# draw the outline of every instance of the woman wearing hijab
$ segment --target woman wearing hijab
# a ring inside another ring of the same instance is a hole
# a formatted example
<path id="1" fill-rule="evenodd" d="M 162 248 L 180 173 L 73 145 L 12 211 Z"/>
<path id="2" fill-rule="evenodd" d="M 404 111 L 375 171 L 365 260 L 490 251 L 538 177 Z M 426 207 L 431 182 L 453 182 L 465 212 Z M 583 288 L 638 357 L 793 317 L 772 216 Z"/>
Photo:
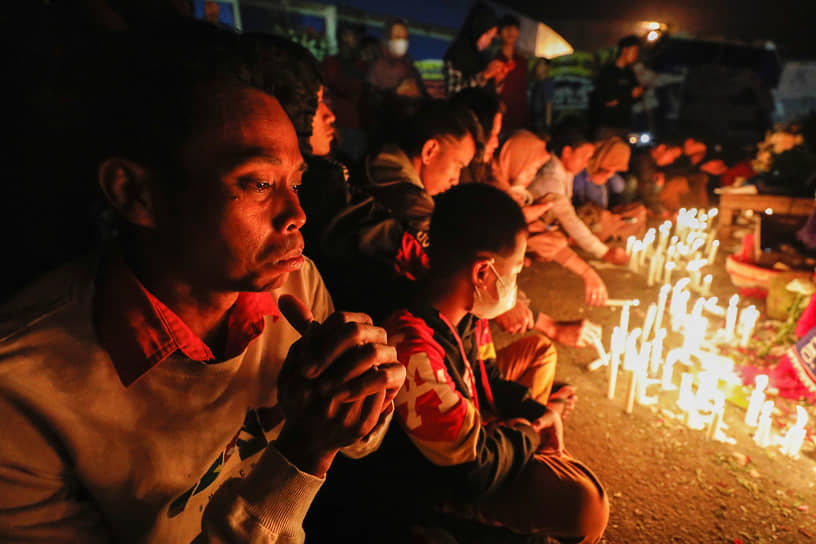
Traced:
<path id="1" fill-rule="evenodd" d="M 587 303 L 606 298 L 606 289 L 603 282 L 594 270 L 573 251 L 568 246 L 566 236 L 555 228 L 553 219 L 546 214 L 558 196 L 549 194 L 535 201 L 527 189 L 538 171 L 550 158 L 546 142 L 530 131 L 520 130 L 509 138 L 492 164 L 493 177 L 492 183 L 512 196 L 522 208 L 530 233 L 527 244 L 528 255 L 540 261 L 553 260 L 582 277 L 585 283 Z M 535 329 L 558 342 L 573 346 L 589 345 L 600 336 L 601 327 L 587 320 L 559 322 L 540 312 L 535 321 Z M 524 298 L 525 294 L 519 291 L 518 296 Z"/>
<path id="2" fill-rule="evenodd" d="M 645 231 L 646 209 L 642 204 L 632 203 L 609 210 L 609 192 L 621 193 L 626 182 L 616 173 L 628 170 L 631 149 L 627 143 L 617 137 L 612 137 L 597 144 L 585 170 L 574 177 L 573 186 L 573 201 L 579 216 L 600 240 L 605 241 L 611 238 L 625 239 L 629 236 L 641 237 Z"/>
<path id="3" fill-rule="evenodd" d="M 482 53 L 488 47 L 498 31 L 498 21 L 495 11 L 490 7 L 481 3 L 477 3 L 468 14 L 462 27 L 444 56 L 445 72 L 445 86 L 447 96 L 451 96 L 463 88 L 490 85 L 494 87 L 497 82 L 501 82 L 513 66 L 496 59 L 488 63 Z"/>

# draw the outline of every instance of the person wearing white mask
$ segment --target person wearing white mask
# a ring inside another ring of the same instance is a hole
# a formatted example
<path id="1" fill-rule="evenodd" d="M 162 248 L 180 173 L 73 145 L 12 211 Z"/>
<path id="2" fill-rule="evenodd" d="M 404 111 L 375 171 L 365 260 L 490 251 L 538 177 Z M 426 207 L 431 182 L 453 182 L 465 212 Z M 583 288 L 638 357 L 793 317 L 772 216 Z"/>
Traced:
<path id="1" fill-rule="evenodd" d="M 377 99 L 381 101 L 393 98 L 400 100 L 411 100 L 425 98 L 427 94 L 421 75 L 414 65 L 412 59 L 408 54 L 410 42 L 409 30 L 406 22 L 401 19 L 395 19 L 387 23 L 384 32 L 382 54 L 371 66 L 367 75 L 366 80 Z"/>
<path id="2" fill-rule="evenodd" d="M 561 414 L 562 406 L 551 392 L 556 362 L 555 348 L 544 336 L 527 336 L 496 352 L 487 322 L 513 306 L 517 295 L 517 277 L 523 268 L 528 226 L 519 206 L 506 193 L 490 185 L 474 183 L 456 186 L 438 196 L 430 227 L 430 272 L 421 294 L 410 307 L 393 313 L 384 323 L 390 343 L 397 348 L 398 359 L 407 369 L 406 381 L 395 399 L 395 420 L 379 458 L 364 462 L 359 470 L 377 474 L 377 487 L 388 490 L 388 500 L 382 500 L 394 517 L 410 511 L 405 523 L 423 519 L 422 509 L 443 511 L 458 519 L 466 518 L 480 525 L 500 526 L 520 534 L 545 534 L 578 542 L 599 542 L 608 518 L 608 501 L 602 485 L 587 467 L 564 452 Z M 434 521 L 461 542 L 471 542 L 474 535 L 459 533 L 455 523 L 447 524 L 442 514 Z M 511 377 L 499 370 L 526 367 L 525 373 Z M 483 210 L 490 208 L 491 221 L 484 221 Z M 411 506 L 394 504 L 401 499 Z"/>

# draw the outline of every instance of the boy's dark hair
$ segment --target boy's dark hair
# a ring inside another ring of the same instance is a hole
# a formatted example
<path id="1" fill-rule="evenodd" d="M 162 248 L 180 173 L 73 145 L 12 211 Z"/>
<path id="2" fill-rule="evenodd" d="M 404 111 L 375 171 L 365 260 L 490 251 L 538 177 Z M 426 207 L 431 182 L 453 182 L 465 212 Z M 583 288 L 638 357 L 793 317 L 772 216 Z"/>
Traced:
<path id="1" fill-rule="evenodd" d="M 451 274 L 471 265 L 480 254 L 487 253 L 503 254 L 515 248 L 517 234 L 527 230 L 526 221 L 519 205 L 503 191 L 487 184 L 471 183 L 456 186 L 437 196 L 430 224 L 428 252 L 431 272 L 435 277 L 445 274 Z"/>
<path id="2" fill-rule="evenodd" d="M 638 36 L 634 35 L 629 35 L 620 39 L 618 43 L 618 56 L 625 48 L 633 46 L 642 46 L 642 40 Z"/>
<path id="3" fill-rule="evenodd" d="M 500 18 L 498 24 L 498 29 L 500 32 L 503 28 L 512 26 L 513 27 L 520 28 L 521 21 L 518 17 L 512 14 L 506 14 Z"/>
<path id="4" fill-rule="evenodd" d="M 578 118 L 571 117 L 563 120 L 553 129 L 551 140 L 551 148 L 558 157 L 561 157 L 564 148 L 568 146 L 573 149 L 577 148 L 584 144 L 591 142 L 585 124 Z"/>
<path id="5" fill-rule="evenodd" d="M 446 101 L 437 100 L 428 102 L 414 115 L 406 120 L 400 131 L 398 142 L 401 149 L 409 157 L 416 157 L 420 154 L 425 143 L 431 139 L 449 137 L 460 139 L 469 134 L 477 145 L 484 140 L 483 132 L 475 114 L 465 107 L 452 104 Z"/>
<path id="6" fill-rule="evenodd" d="M 292 122 L 298 137 L 299 145 L 302 153 L 311 154 L 310 138 L 312 134 L 312 122 L 318 106 L 317 94 L 324 82 L 318 61 L 308 49 L 283 37 L 259 33 L 244 35 L 244 45 L 250 58 L 256 59 L 257 68 L 260 72 L 259 76 L 264 85 L 264 91 L 276 97 Z"/>

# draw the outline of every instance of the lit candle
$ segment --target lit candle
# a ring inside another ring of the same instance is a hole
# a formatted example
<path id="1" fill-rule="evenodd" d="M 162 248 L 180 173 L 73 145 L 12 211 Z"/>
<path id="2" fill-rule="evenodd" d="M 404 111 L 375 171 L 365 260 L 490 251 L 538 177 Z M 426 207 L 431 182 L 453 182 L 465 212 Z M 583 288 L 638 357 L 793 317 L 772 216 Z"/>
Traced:
<path id="1" fill-rule="evenodd" d="M 769 400 L 764 402 L 760 410 L 760 415 L 757 429 L 754 435 L 754 441 L 761 447 L 767 447 L 771 445 L 772 441 L 772 421 L 771 416 L 774 409 L 774 402 Z"/>
<path id="2" fill-rule="evenodd" d="M 806 435 L 806 431 L 805 427 L 808 420 L 807 412 L 801 406 L 797 406 L 797 421 L 787 432 L 783 440 L 782 453 L 798 459 L 800 450 Z"/>
<path id="3" fill-rule="evenodd" d="M 618 368 L 620 364 L 620 359 L 625 347 L 626 337 L 626 333 L 618 327 L 615 327 L 612 332 L 611 343 L 612 349 L 608 374 L 609 381 L 608 388 L 608 399 L 614 399 L 617 379 Z"/>
<path id="4" fill-rule="evenodd" d="M 665 265 L 664 280 L 665 285 L 671 283 L 671 277 L 672 271 L 676 266 L 675 262 L 668 260 Z"/>
<path id="5" fill-rule="evenodd" d="M 682 349 L 687 353 L 699 353 L 703 339 L 704 340 L 708 324 L 708 320 L 701 317 L 687 317 L 682 320 L 685 327 L 685 333 L 683 337 L 683 342 Z"/>
<path id="6" fill-rule="evenodd" d="M 670 351 L 669 352 L 663 365 L 663 372 L 661 382 L 661 389 L 665 391 L 677 389 L 672 383 L 673 375 L 673 365 L 683 357 L 684 353 L 679 347 Z"/>
<path id="7" fill-rule="evenodd" d="M 647 276 L 647 286 L 652 287 L 655 281 L 655 272 L 657 268 L 658 264 L 660 260 L 660 255 L 656 254 L 650 259 Z"/>
<path id="8" fill-rule="evenodd" d="M 636 327 L 628 336 L 625 345 L 624 361 L 623 365 L 625 370 L 630 370 L 635 367 L 637 358 L 638 357 L 637 342 L 641 334 L 641 329 Z"/>
<path id="9" fill-rule="evenodd" d="M 739 296 L 735 294 L 729 300 L 729 306 L 726 315 L 726 322 L 724 331 L 726 342 L 728 342 L 732 340 L 734 336 L 737 316 L 737 307 L 739 300 Z"/>
<path id="10" fill-rule="evenodd" d="M 690 297 L 690 293 L 683 289 L 676 297 L 672 297 L 671 307 L 670 312 L 672 328 L 674 331 L 678 331 L 682 329 L 684 325 L 684 321 L 687 316 L 687 307 Z"/>
<path id="11" fill-rule="evenodd" d="M 639 306 L 639 299 L 607 299 L 605 306 L 612 307 Z"/>
<path id="12" fill-rule="evenodd" d="M 645 343 L 648 339 L 655 321 L 657 310 L 657 305 L 653 302 L 649 307 L 645 318 L 642 330 L 642 342 Z"/>
<path id="13" fill-rule="evenodd" d="M 660 281 L 666 257 L 663 253 L 659 253 L 654 256 L 652 260 L 654 263 L 655 268 L 653 277 L 652 284 L 658 283 Z"/>
<path id="14" fill-rule="evenodd" d="M 631 256 L 634 244 L 636 240 L 636 236 L 630 236 L 627 238 L 626 245 L 626 251 L 627 255 Z"/>
<path id="15" fill-rule="evenodd" d="M 695 318 L 698 318 L 702 316 L 702 311 L 705 303 L 705 299 L 701 297 L 696 300 L 694 305 L 692 309 L 691 316 Z"/>
<path id="16" fill-rule="evenodd" d="M 740 333 L 741 337 L 740 342 L 740 347 L 747 347 L 752 336 L 759 316 L 759 311 L 752 305 L 743 310 L 740 314 L 739 325 Z"/>
<path id="17" fill-rule="evenodd" d="M 711 245 L 708 255 L 708 264 L 714 264 L 716 257 L 718 248 L 720 243 L 718 240 L 714 240 Z"/>
<path id="18" fill-rule="evenodd" d="M 629 267 L 630 271 L 634 272 L 638 272 L 640 260 L 639 254 L 643 251 L 644 247 L 642 242 L 639 240 L 635 240 L 633 244 L 629 262 Z"/>
<path id="19" fill-rule="evenodd" d="M 757 426 L 761 407 L 765 401 L 765 394 L 764 392 L 769 380 L 768 375 L 756 375 L 755 382 L 755 388 L 751 395 L 749 403 L 744 420 L 745 424 L 753 427 Z"/>
<path id="20" fill-rule="evenodd" d="M 622 329 L 624 335 L 628 335 L 629 330 L 628 329 L 629 323 L 630 307 L 631 305 L 627 304 L 622 307 L 621 314 L 621 318 L 619 327 Z"/>
<path id="21" fill-rule="evenodd" d="M 645 342 L 642 346 L 638 357 L 637 368 L 638 377 L 637 392 L 637 400 L 640 405 L 651 405 L 657 402 L 657 397 L 651 397 L 647 395 L 647 391 L 649 383 L 648 373 L 651 350 L 651 342 Z"/>
<path id="22" fill-rule="evenodd" d="M 715 439 L 720 430 L 723 421 L 725 406 L 725 397 L 721 392 L 717 392 L 714 405 L 712 421 L 708 429 L 707 438 L 710 439 Z"/>
<path id="23" fill-rule="evenodd" d="M 710 252 L 716 233 L 716 229 L 712 229 L 708 234 L 706 237 L 705 243 L 706 253 Z"/>
<path id="24" fill-rule="evenodd" d="M 706 274 L 708 275 L 704 276 L 700 290 L 701 294 L 705 296 L 710 296 L 710 288 L 712 283 L 713 277 L 711 274 Z"/>
<path id="25" fill-rule="evenodd" d="M 658 298 L 658 302 L 655 325 L 653 326 L 658 330 L 661 326 L 663 317 L 665 310 L 669 292 L 671 289 L 670 285 L 667 284 L 662 286 L 659 292 Z"/>
<path id="26" fill-rule="evenodd" d="M 709 370 L 709 371 L 700 372 L 698 375 L 698 387 L 695 399 L 697 406 L 701 409 L 710 403 L 709 402 L 715 399 L 718 391 L 719 377 L 717 372 Z"/>
<path id="27" fill-rule="evenodd" d="M 681 381 L 677 404 L 683 411 L 689 411 L 693 406 L 694 399 L 692 387 L 693 381 L 693 375 L 690 373 L 681 373 Z"/>
<path id="28" fill-rule="evenodd" d="M 638 387 L 638 374 L 637 369 L 633 368 L 630 373 L 630 379 L 628 385 L 626 402 L 625 407 L 625 413 L 630 414 L 632 413 Z"/>
<path id="29" fill-rule="evenodd" d="M 656 329 L 655 336 L 652 342 L 651 352 L 650 371 L 652 375 L 656 374 L 660 367 L 662 361 L 663 347 L 663 341 L 667 333 L 666 329 L 660 328 Z"/>
<path id="30" fill-rule="evenodd" d="M 639 265 L 644 267 L 647 254 L 652 250 L 652 246 L 655 241 L 656 237 L 656 231 L 654 228 L 650 228 L 647 232 L 644 238 L 643 243 L 643 249 L 640 255 L 640 260 Z"/>

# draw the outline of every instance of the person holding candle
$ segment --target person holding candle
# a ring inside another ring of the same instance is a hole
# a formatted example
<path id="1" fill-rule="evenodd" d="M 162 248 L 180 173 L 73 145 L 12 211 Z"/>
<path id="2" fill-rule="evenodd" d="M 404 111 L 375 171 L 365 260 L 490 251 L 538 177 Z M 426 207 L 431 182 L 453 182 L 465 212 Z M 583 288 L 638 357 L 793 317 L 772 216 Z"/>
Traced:
<path id="1" fill-rule="evenodd" d="M 567 121 L 558 127 L 553 137 L 554 151 L 551 160 L 540 169 L 527 189 L 535 199 L 551 194 L 555 196 L 550 213 L 556 219 L 567 235 L 571 237 L 577 245 L 595 257 L 616 265 L 624 265 L 628 263 L 628 256 L 623 248 L 607 246 L 579 219 L 571 202 L 574 176 L 585 168 L 594 150 L 594 146 L 575 122 Z M 575 271 L 592 284 L 602 281 L 594 270 L 587 266 Z M 588 292 L 589 303 L 600 305 L 605 298 L 606 288 L 604 284 L 603 291 Z"/>
<path id="2" fill-rule="evenodd" d="M 578 214 L 600 240 L 605 241 L 611 238 L 625 239 L 629 236 L 642 237 L 646 228 L 646 208 L 641 204 L 634 202 L 620 205 L 610 210 L 610 192 L 623 193 L 625 182 L 617 173 L 628 170 L 631 151 L 629 145 L 619 138 L 613 137 L 597 143 L 585 170 L 575 176 L 573 182 L 573 202 Z"/>
<path id="3" fill-rule="evenodd" d="M 545 141 L 529 131 L 521 130 L 512 135 L 502 147 L 492 166 L 493 177 L 491 182 L 514 198 L 522 207 L 530 232 L 527 247 L 529 255 L 537 260 L 546 261 L 553 260 L 581 277 L 585 282 L 586 303 L 593 305 L 602 305 L 606 300 L 607 295 L 605 287 L 601 279 L 588 264 L 569 248 L 566 237 L 553 225 L 554 217 L 548 213 L 551 208 L 558 207 L 558 195 L 551 194 L 535 199 L 527 189 L 538 171 L 551 157 Z"/>
<path id="4" fill-rule="evenodd" d="M 431 272 L 414 304 L 393 314 L 384 324 L 396 346 L 399 359 L 407 369 L 408 381 L 397 397 L 395 421 L 377 457 L 357 462 L 359 473 L 377 473 L 378 479 L 370 484 L 380 490 L 382 501 L 365 509 L 367 517 L 379 519 L 381 510 L 391 524 L 376 530 L 397 532 L 407 524 L 431 523 L 452 533 L 457 541 L 468 542 L 496 531 L 495 526 L 523 535 L 544 534 L 577 542 L 599 542 L 608 520 L 608 498 L 601 484 L 587 467 L 565 452 L 558 406 L 526 376 L 518 377 L 532 388 L 498 377 L 493 361 L 501 365 L 502 352 L 495 353 L 486 320 L 512 306 L 518 274 L 523 267 L 527 233 L 525 218 L 510 196 L 485 184 L 466 184 L 440 195 L 431 221 L 429 255 Z M 479 210 L 489 205 L 498 220 L 489 225 L 480 219 Z M 462 228 L 475 234 L 462 240 Z M 462 527 L 462 518 L 472 521 L 473 526 Z M 387 532 L 377 533 L 380 541 L 387 541 Z"/>

